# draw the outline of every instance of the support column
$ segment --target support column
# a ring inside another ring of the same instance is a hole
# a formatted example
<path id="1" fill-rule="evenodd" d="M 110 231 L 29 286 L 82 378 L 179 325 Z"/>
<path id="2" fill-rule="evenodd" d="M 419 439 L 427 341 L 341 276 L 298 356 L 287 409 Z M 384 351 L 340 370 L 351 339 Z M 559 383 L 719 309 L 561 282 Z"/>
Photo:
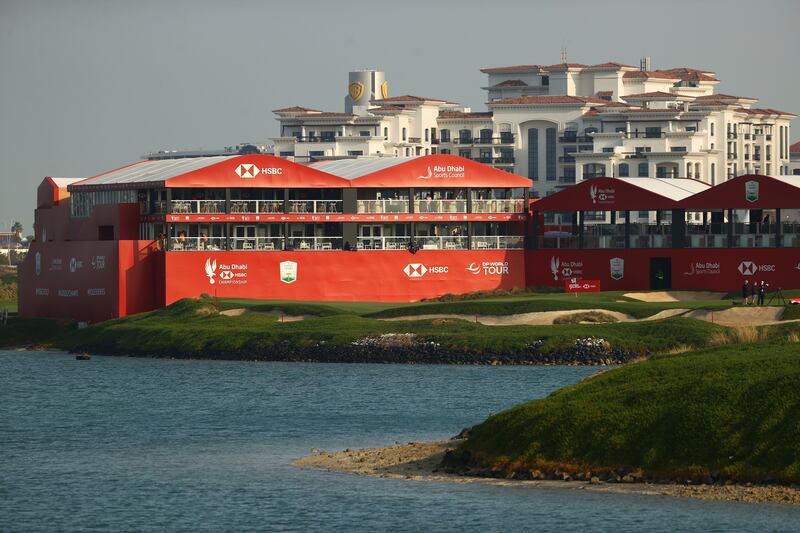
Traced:
<path id="1" fill-rule="evenodd" d="M 782 229 L 781 218 L 781 209 L 777 207 L 775 216 L 776 222 L 776 235 L 775 233 L 776 241 L 776 247 L 783 247 Z"/>
<path id="2" fill-rule="evenodd" d="M 284 223 L 283 226 L 283 231 L 284 247 L 283 245 L 284 250 L 288 250 L 289 248 L 289 240 L 288 242 L 289 234 L 289 223 Z"/>
<path id="3" fill-rule="evenodd" d="M 230 215 L 231 211 L 231 192 L 230 188 L 225 188 L 225 213 Z"/>
<path id="4" fill-rule="evenodd" d="M 415 189 L 410 187 L 409 192 L 409 211 L 407 211 L 411 214 L 415 213 L 414 202 Z"/>
<path id="5" fill-rule="evenodd" d="M 467 223 L 467 249 L 470 250 L 472 249 L 472 244 L 473 226 L 473 222 L 469 221 Z"/>
<path id="6" fill-rule="evenodd" d="M 225 227 L 225 249 L 227 250 L 231 250 L 231 224 L 226 222 Z"/>
<path id="7" fill-rule="evenodd" d="M 579 249 L 584 249 L 584 211 L 578 211 L 577 216 L 578 227 L 579 231 L 578 236 L 578 245 Z"/>
<path id="8" fill-rule="evenodd" d="M 285 187 L 283 194 L 284 194 L 283 201 L 283 210 L 284 214 L 288 214 L 289 212 L 289 189 Z"/>
<path id="9" fill-rule="evenodd" d="M 730 248 L 732 247 L 733 235 L 734 234 L 733 209 L 727 209 L 727 215 L 728 220 L 727 225 L 727 236 L 728 238 L 727 247 Z"/>
<path id="10" fill-rule="evenodd" d="M 630 211 L 625 209 L 624 214 L 624 235 L 625 243 L 624 248 L 630 248 L 630 238 L 631 234 L 630 229 Z"/>
<path id="11" fill-rule="evenodd" d="M 686 213 L 684 209 L 672 209 L 672 248 L 685 248 L 686 242 Z"/>
<path id="12" fill-rule="evenodd" d="M 473 212 L 472 207 L 472 195 L 471 193 L 472 189 L 467 187 L 466 191 L 467 199 L 466 197 L 467 203 L 467 213 L 471 214 Z"/>

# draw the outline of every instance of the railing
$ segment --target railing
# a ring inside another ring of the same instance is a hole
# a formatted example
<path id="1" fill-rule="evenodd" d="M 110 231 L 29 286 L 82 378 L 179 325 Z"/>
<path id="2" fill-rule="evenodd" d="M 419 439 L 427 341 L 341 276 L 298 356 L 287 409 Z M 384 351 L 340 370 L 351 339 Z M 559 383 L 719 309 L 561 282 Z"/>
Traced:
<path id="1" fill-rule="evenodd" d="M 727 139 L 731 140 L 736 139 L 738 137 L 736 132 L 727 132 Z"/>
<path id="2" fill-rule="evenodd" d="M 493 236 L 471 236 L 471 245 L 472 249 L 520 249 L 524 248 L 524 236 L 506 236 L 497 235 Z"/>
<path id="3" fill-rule="evenodd" d="M 720 248 L 727 247 L 727 234 L 688 234 L 685 243 L 687 248 Z"/>
<path id="4" fill-rule="evenodd" d="M 604 173 L 600 173 L 594 172 L 596 173 L 584 173 L 583 175 L 583 179 L 587 179 L 600 177 L 604 177 L 607 175 Z"/>
<path id="5" fill-rule="evenodd" d="M 278 214 L 283 213 L 283 209 L 284 205 L 282 200 L 232 200 L 230 203 L 230 213 L 255 213 Z"/>
<path id="6" fill-rule="evenodd" d="M 561 163 L 573 163 L 576 161 L 575 160 L 574 156 L 560 156 L 557 160 Z"/>
<path id="7" fill-rule="evenodd" d="M 289 200 L 288 204 L 289 210 L 288 212 L 292 214 L 317 213 L 342 213 L 342 200 Z"/>
<path id="8" fill-rule="evenodd" d="M 666 132 L 661 131 L 659 132 L 642 132 L 635 131 L 631 132 L 620 132 L 624 138 L 632 139 L 641 138 L 651 139 L 662 138 L 666 137 Z"/>
<path id="9" fill-rule="evenodd" d="M 563 176 L 558 178 L 558 182 L 561 184 L 575 184 L 576 182 L 576 178 L 575 176 L 571 176 L 565 177 Z"/>
<path id="10" fill-rule="evenodd" d="M 415 144 L 417 144 L 421 143 L 421 138 L 419 137 L 408 137 L 408 143 Z"/>
<path id="11" fill-rule="evenodd" d="M 520 213 L 525 211 L 524 199 L 493 199 L 489 200 L 481 199 L 472 199 L 472 213 Z"/>
<path id="12" fill-rule="evenodd" d="M 505 136 L 501 136 L 497 137 L 498 136 L 488 137 L 484 136 L 475 138 L 470 141 L 475 144 L 489 145 L 508 144 L 514 144 L 514 135 Z"/>
<path id="13" fill-rule="evenodd" d="M 283 250 L 284 246 L 284 237 L 257 237 L 243 238 L 235 237 L 230 239 L 231 250 L 256 251 L 270 251 Z"/>
<path id="14" fill-rule="evenodd" d="M 297 142 L 320 143 L 336 142 L 337 136 L 296 136 L 295 138 Z"/>
<path id="15" fill-rule="evenodd" d="M 657 234 L 653 235 L 629 235 L 629 244 L 630 248 L 668 248 L 672 246 L 672 237 L 668 234 Z"/>
<path id="16" fill-rule="evenodd" d="M 579 143 L 589 143 L 593 142 L 593 137 L 586 135 L 576 135 L 574 136 L 563 136 L 559 137 L 559 142 L 564 143 L 570 144 Z"/>
<path id="17" fill-rule="evenodd" d="M 409 213 L 409 199 L 377 199 L 375 200 L 357 200 L 357 213 Z"/>
<path id="18" fill-rule="evenodd" d="M 357 243 L 356 245 L 358 250 L 406 250 L 412 237 L 404 236 L 376 236 L 374 237 L 358 237 Z"/>
<path id="19" fill-rule="evenodd" d="M 302 251 L 307 250 L 321 250 L 325 251 L 334 250 L 338 250 L 342 248 L 342 237 L 290 237 L 286 239 L 286 244 L 288 249 L 298 250 Z"/>
<path id="20" fill-rule="evenodd" d="M 225 200 L 172 200 L 171 212 L 177 214 L 220 214 L 225 212 Z"/>
<path id="21" fill-rule="evenodd" d="M 181 236 L 171 238 L 169 246 L 170 250 L 179 251 L 213 251 L 224 250 L 226 247 L 226 238 L 222 237 L 190 237 Z"/>
<path id="22" fill-rule="evenodd" d="M 469 137 L 458 137 L 451 141 L 455 144 L 473 144 L 474 142 L 473 138 Z"/>
<path id="23" fill-rule="evenodd" d="M 465 236 L 418 236 L 413 239 L 422 250 L 431 250 L 440 249 L 449 250 L 468 249 L 468 238 Z"/>
<path id="24" fill-rule="evenodd" d="M 494 158 L 493 164 L 514 164 L 516 159 L 512 156 L 502 156 L 500 157 Z"/>
<path id="25" fill-rule="evenodd" d="M 449 199 L 447 200 L 414 200 L 414 208 L 416 213 L 467 213 L 467 201 L 464 199 Z"/>

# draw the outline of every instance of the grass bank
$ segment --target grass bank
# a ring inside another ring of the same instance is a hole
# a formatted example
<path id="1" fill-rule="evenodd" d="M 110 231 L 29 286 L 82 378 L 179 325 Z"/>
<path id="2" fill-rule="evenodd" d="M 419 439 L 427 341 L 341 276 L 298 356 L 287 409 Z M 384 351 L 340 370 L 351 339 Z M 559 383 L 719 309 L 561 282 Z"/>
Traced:
<path id="1" fill-rule="evenodd" d="M 457 453 L 475 467 L 493 469 L 502 476 L 515 472 L 524 477 L 531 470 L 618 475 L 637 470 L 640 477 L 660 480 L 689 479 L 705 482 L 716 480 L 800 482 L 800 349 L 798 343 L 725 345 L 689 354 L 657 358 L 618 368 L 565 388 L 544 399 L 528 402 L 496 415 L 475 428 Z"/>

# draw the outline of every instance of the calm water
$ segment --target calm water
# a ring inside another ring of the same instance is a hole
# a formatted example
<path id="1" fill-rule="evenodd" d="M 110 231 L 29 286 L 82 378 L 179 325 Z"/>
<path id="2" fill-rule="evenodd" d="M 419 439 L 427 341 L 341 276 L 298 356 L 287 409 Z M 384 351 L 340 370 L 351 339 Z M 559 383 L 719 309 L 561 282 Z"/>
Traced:
<path id="1" fill-rule="evenodd" d="M 313 448 L 336 449 L 444 438 L 522 400 L 541 396 L 594 372 L 592 368 L 560 367 L 475 367 L 206 362 L 95 357 L 87 363 L 59 353 L 0 353 L 0 531 L 63 530 L 211 531 L 234 530 L 473 530 L 477 531 L 556 530 L 676 531 L 791 530 L 800 524 L 800 510 L 791 507 L 681 500 L 659 497 L 607 495 L 570 491 L 378 479 L 298 469 L 288 463 Z"/>

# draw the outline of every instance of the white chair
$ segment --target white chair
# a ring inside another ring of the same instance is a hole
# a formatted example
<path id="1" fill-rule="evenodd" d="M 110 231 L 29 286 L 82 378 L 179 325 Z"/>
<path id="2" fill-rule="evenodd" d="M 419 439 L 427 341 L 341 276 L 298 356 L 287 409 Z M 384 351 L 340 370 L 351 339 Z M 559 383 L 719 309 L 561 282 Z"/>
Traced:
<path id="1" fill-rule="evenodd" d="M 269 251 L 274 251 L 275 248 L 274 243 L 270 242 L 268 242 L 263 245 L 263 249 Z"/>
<path id="2" fill-rule="evenodd" d="M 309 243 L 303 240 L 300 243 L 299 249 L 302 250 L 309 250 L 310 248 Z"/>
<path id="3" fill-rule="evenodd" d="M 323 242 L 321 246 L 321 249 L 324 250 L 332 250 L 332 244 L 329 242 Z"/>
<path id="4" fill-rule="evenodd" d="M 357 250 L 363 250 L 364 248 L 364 243 L 360 240 L 359 240 L 356 245 Z"/>
<path id="5" fill-rule="evenodd" d="M 456 243 L 452 241 L 447 241 L 445 244 L 445 249 L 448 250 L 455 250 L 456 248 Z"/>

